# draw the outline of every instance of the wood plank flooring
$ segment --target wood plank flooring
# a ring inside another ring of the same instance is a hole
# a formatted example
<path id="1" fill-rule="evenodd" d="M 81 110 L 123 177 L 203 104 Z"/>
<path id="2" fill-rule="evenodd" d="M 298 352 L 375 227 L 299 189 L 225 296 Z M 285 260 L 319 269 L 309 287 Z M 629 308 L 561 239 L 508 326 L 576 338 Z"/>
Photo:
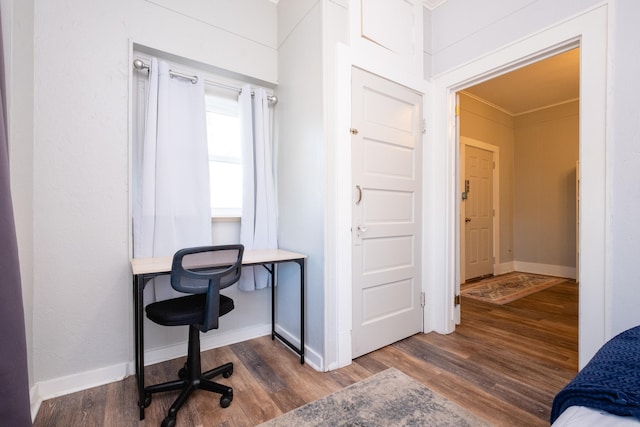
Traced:
<path id="1" fill-rule="evenodd" d="M 209 351 L 203 353 L 203 367 L 210 368 L 229 361 L 234 362 L 234 374 L 228 379 L 218 379 L 234 388 L 234 399 L 230 407 L 222 410 L 217 396 L 204 392 L 196 392 L 178 414 L 177 426 L 253 426 L 329 394 L 390 367 L 396 367 L 436 392 L 456 402 L 496 426 L 547 426 L 553 397 L 577 372 L 578 285 L 569 281 L 503 306 L 494 305 L 462 298 L 462 322 L 453 334 L 419 334 L 356 359 L 350 366 L 326 373 L 317 372 L 307 365 L 300 365 L 297 356 L 280 343 L 264 337 Z M 90 389 L 43 402 L 33 426 L 158 426 L 175 397 L 174 393 L 156 394 L 143 422 L 138 420 L 136 385 L 133 376 L 122 381 Z M 151 384 L 171 379 L 184 362 L 182 358 L 146 367 L 147 383 Z"/>

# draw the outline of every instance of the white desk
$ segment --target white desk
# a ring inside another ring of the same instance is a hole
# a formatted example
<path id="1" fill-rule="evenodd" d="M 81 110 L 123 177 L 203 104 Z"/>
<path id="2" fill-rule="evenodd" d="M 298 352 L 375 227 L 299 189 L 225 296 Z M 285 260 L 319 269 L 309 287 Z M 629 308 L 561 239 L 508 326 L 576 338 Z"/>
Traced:
<path id="1" fill-rule="evenodd" d="M 272 318 L 272 339 L 277 338 L 297 353 L 300 357 L 300 363 L 304 365 L 304 310 L 305 266 L 306 255 L 278 249 L 268 250 L 246 250 L 243 255 L 242 266 L 261 265 L 271 274 Z M 173 256 L 168 257 L 146 258 L 135 258 L 130 261 L 133 274 L 133 285 L 134 339 L 136 374 L 139 398 L 138 403 L 140 410 L 140 420 L 144 419 L 144 333 L 143 322 L 144 318 L 143 291 L 148 281 L 155 277 L 170 273 Z M 298 348 L 275 331 L 275 296 L 276 282 L 275 265 L 283 262 L 293 262 L 299 264 L 300 271 L 300 348 Z"/>

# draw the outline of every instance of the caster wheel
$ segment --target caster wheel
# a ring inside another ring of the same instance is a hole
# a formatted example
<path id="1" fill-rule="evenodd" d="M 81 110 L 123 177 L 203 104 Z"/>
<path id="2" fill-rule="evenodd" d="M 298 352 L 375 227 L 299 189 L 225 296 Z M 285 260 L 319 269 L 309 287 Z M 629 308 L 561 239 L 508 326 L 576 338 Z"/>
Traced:
<path id="1" fill-rule="evenodd" d="M 188 370 L 188 366 L 186 362 L 185 363 L 182 368 L 179 369 L 178 374 L 179 379 L 184 380 L 186 377 L 187 379 Z"/>
<path id="2" fill-rule="evenodd" d="M 232 400 L 233 400 L 233 395 L 231 394 L 229 395 L 223 395 L 220 399 L 220 405 L 222 408 L 226 408 L 230 405 Z"/>
<path id="3" fill-rule="evenodd" d="M 229 378 L 233 373 L 233 368 L 230 368 L 230 369 L 224 372 L 223 375 L 224 378 Z"/>
<path id="4" fill-rule="evenodd" d="M 146 408 L 151 404 L 152 399 L 152 395 L 150 394 L 145 394 L 144 400 L 143 403 L 143 407 Z"/>
<path id="5" fill-rule="evenodd" d="M 178 375 L 179 379 L 184 380 L 186 378 L 187 374 L 186 368 L 184 367 L 178 371 Z"/>
<path id="6" fill-rule="evenodd" d="M 177 418 L 168 416 L 168 417 L 165 418 L 161 424 L 161 427 L 175 427 L 176 423 L 176 419 Z"/>

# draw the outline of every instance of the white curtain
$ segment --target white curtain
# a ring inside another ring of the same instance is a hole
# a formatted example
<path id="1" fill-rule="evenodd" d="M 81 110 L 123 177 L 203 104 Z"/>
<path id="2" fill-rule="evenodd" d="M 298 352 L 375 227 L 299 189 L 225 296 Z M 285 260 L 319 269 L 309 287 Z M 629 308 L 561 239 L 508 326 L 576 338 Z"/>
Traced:
<path id="1" fill-rule="evenodd" d="M 204 79 L 200 75 L 196 84 L 188 79 L 170 76 L 168 63 L 154 59 L 150 63 L 148 97 L 143 148 L 134 168 L 137 191 L 134 195 L 134 257 L 172 256 L 179 248 L 211 244 L 211 221 L 208 155 Z M 167 280 L 156 280 L 155 299 L 160 300 L 178 295 L 170 286 Z"/>
<path id="2" fill-rule="evenodd" d="M 240 239 L 246 250 L 257 249 L 277 249 L 277 218 L 272 159 L 271 134 L 271 120 L 267 96 L 264 89 L 255 89 L 252 97 L 252 88 L 246 84 L 242 89 L 239 97 L 240 115 L 242 130 L 243 192 L 243 200 Z M 269 276 L 267 272 L 262 266 L 244 268 L 239 284 L 239 289 L 247 291 L 264 288 L 269 285 Z"/>

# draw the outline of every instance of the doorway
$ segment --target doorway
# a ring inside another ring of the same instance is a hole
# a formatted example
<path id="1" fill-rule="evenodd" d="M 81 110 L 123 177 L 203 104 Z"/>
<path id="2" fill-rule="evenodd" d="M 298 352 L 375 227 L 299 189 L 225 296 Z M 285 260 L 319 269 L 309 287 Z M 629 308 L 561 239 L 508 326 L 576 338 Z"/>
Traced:
<path id="1" fill-rule="evenodd" d="M 579 153 L 580 50 L 576 47 L 484 82 L 466 88 L 458 93 L 459 98 L 460 180 L 461 185 L 460 212 L 460 282 L 515 271 L 520 271 L 576 279 L 578 274 L 577 253 L 578 229 L 576 225 L 578 209 L 577 164 Z M 496 169 L 487 167 L 493 160 L 492 152 L 481 149 L 492 146 L 503 154 L 504 160 Z M 496 182 L 500 189 L 495 194 L 499 201 L 494 204 L 488 192 L 494 171 L 501 176 Z M 470 138 L 484 138 L 478 149 Z M 494 223 L 498 232 L 490 234 Z"/>

